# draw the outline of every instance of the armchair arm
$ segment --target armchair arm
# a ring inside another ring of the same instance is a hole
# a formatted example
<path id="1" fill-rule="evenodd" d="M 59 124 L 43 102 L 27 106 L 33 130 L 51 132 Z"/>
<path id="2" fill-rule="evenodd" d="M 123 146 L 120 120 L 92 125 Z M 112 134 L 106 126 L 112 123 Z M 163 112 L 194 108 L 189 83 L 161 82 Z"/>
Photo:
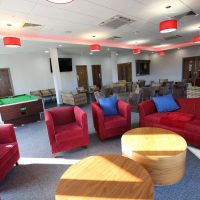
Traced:
<path id="1" fill-rule="evenodd" d="M 102 130 L 104 127 L 104 115 L 102 109 L 98 106 L 96 102 L 94 102 L 92 103 L 91 104 L 92 113 L 93 117 L 93 121 L 95 129 L 98 131 Z"/>
<path id="2" fill-rule="evenodd" d="M 79 125 L 83 128 L 87 123 L 87 116 L 86 112 L 82 110 L 82 109 L 77 106 L 74 107 L 74 112 L 75 118 Z"/>
<path id="3" fill-rule="evenodd" d="M 142 102 L 138 105 L 138 109 L 139 111 L 140 117 L 144 117 L 145 116 L 156 112 L 156 110 L 153 100 L 147 100 Z"/>
<path id="4" fill-rule="evenodd" d="M 131 108 L 130 104 L 127 103 L 120 100 L 118 100 L 117 103 L 118 110 L 121 116 L 122 115 L 125 119 L 126 117 L 127 123 L 130 127 L 131 125 Z"/>
<path id="5" fill-rule="evenodd" d="M 51 115 L 49 111 L 45 111 L 45 113 L 44 113 L 46 125 L 49 137 L 50 143 L 53 144 L 55 143 L 55 129 L 52 116 Z"/>
<path id="6" fill-rule="evenodd" d="M 1 125 L 0 126 L 0 142 L 1 144 L 8 143 L 16 142 L 16 138 L 14 128 L 12 124 L 3 124 Z"/>

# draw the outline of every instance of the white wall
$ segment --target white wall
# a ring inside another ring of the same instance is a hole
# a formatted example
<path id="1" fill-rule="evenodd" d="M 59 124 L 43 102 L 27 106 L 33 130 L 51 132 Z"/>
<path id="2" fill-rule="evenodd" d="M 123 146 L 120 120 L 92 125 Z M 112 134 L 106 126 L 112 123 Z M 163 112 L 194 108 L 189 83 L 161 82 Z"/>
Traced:
<path id="1" fill-rule="evenodd" d="M 196 45 L 198 46 L 189 47 L 178 50 L 178 49 L 166 51 L 167 54 L 163 56 L 158 55 L 158 53 L 154 53 L 152 54 L 151 52 L 147 53 L 143 53 L 139 55 L 127 55 L 119 56 L 118 59 L 118 63 L 123 63 L 132 62 L 132 77 L 133 82 L 135 82 L 139 79 L 145 79 L 148 85 L 151 81 L 159 81 L 159 79 L 166 78 L 173 81 L 181 81 L 182 79 L 182 64 L 183 58 L 187 57 L 200 56 L 200 45 Z M 151 60 L 150 69 L 150 75 L 140 76 L 136 76 L 136 71 L 135 60 L 138 59 Z"/>
<path id="2" fill-rule="evenodd" d="M 119 56 L 117 62 L 118 64 L 123 63 L 127 63 L 131 62 L 132 64 L 132 81 L 137 83 L 138 79 L 143 79 L 147 81 L 148 82 L 152 81 L 151 80 L 151 75 L 140 76 L 136 76 L 136 65 L 135 60 L 150 60 L 150 53 L 144 53 L 136 55 L 134 55 L 130 53 L 129 55 L 125 55 Z"/>
<path id="3" fill-rule="evenodd" d="M 11 76 L 15 95 L 22 94 L 26 93 L 27 95 L 31 91 L 52 88 L 54 88 L 52 73 L 50 72 L 49 55 L 41 55 L 19 54 L 14 55 L 0 55 L 0 68 L 10 68 Z M 89 86 L 93 84 L 91 65 L 96 64 L 100 64 L 102 71 L 102 84 L 104 85 L 112 83 L 111 74 L 112 76 L 111 68 L 109 65 L 110 62 L 109 57 L 97 56 L 74 56 L 62 55 L 61 57 L 68 57 L 72 58 L 73 66 L 73 72 L 62 72 L 61 74 L 62 86 L 65 91 L 76 91 L 77 84 L 76 73 L 76 65 L 87 65 L 88 75 L 88 80 Z"/>
<path id="4" fill-rule="evenodd" d="M 169 80 L 176 81 L 181 81 L 182 79 L 182 66 L 183 58 L 187 57 L 200 56 L 200 47 L 199 45 L 197 46 L 189 47 L 178 50 L 178 49 L 167 51 L 166 50 L 166 55 L 162 56 L 161 56 L 156 53 L 155 53 L 150 56 L 151 64 L 151 79 L 157 81 L 161 78 L 168 78 Z"/>
<path id="5" fill-rule="evenodd" d="M 61 75 L 63 90 L 68 91 L 76 91 L 77 83 L 76 70 L 76 66 L 79 65 L 87 65 L 88 80 L 88 84 L 91 85 L 93 85 L 92 71 L 92 65 L 99 64 L 101 65 L 102 77 L 102 84 L 104 85 L 109 84 L 112 82 L 111 77 L 112 73 L 111 71 L 111 67 L 109 66 L 110 60 L 109 62 L 109 57 L 101 56 L 73 56 L 63 55 L 59 57 L 71 57 L 72 59 L 73 68 L 72 72 L 62 72 Z"/>
<path id="6" fill-rule="evenodd" d="M 178 81 L 182 79 L 182 59 L 185 57 L 200 56 L 200 45 L 197 46 L 189 47 L 179 50 L 175 50 L 167 51 L 167 54 L 164 56 L 160 56 L 154 52 L 154 54 L 148 53 L 143 53 L 139 55 L 119 55 L 117 59 L 117 63 L 123 63 L 132 62 L 132 76 L 134 83 L 139 79 L 144 79 L 147 81 L 147 85 L 151 80 L 157 81 L 161 78 L 167 78 L 170 80 Z M 50 71 L 49 60 L 49 55 L 15 54 L 17 55 L 0 55 L 0 68 L 10 68 L 10 69 L 15 95 L 19 94 L 28 93 L 31 91 L 45 89 L 54 87 L 52 75 Z M 76 65 L 87 65 L 89 85 L 92 85 L 92 74 L 91 65 L 96 64 L 100 64 L 102 69 L 102 81 L 103 85 L 106 85 L 112 83 L 112 69 L 110 65 L 110 56 L 97 56 L 93 55 L 89 56 L 74 56 L 62 55 L 61 57 L 72 57 L 73 65 L 73 72 L 62 72 L 61 75 L 63 89 L 66 91 L 76 91 L 77 84 L 76 73 Z M 136 76 L 135 61 L 137 59 L 142 59 L 151 60 L 150 75 L 142 76 Z M 117 73 L 117 65 L 115 69 Z"/>
<path id="7" fill-rule="evenodd" d="M 29 94 L 31 90 L 32 91 L 40 89 L 53 88 L 54 86 L 53 82 L 52 75 L 50 72 L 49 65 L 49 61 L 47 56 L 41 55 L 33 55 L 21 54 L 19 55 L 0 55 L 0 68 L 10 68 L 11 77 L 13 85 L 15 95 L 20 94 L 25 94 L 23 93 Z"/>

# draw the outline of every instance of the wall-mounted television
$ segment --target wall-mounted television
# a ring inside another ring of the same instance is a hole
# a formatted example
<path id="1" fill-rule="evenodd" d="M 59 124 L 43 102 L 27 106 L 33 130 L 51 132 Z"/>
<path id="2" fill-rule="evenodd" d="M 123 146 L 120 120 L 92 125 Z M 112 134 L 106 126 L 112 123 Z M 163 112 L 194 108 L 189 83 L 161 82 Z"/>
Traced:
<path id="1" fill-rule="evenodd" d="M 149 75 L 150 73 L 150 60 L 136 60 L 136 76 L 138 76 Z"/>
<path id="2" fill-rule="evenodd" d="M 72 71 L 72 58 L 58 58 L 60 72 L 67 72 Z M 50 60 L 50 67 L 51 73 L 53 70 L 52 69 L 51 58 Z"/>

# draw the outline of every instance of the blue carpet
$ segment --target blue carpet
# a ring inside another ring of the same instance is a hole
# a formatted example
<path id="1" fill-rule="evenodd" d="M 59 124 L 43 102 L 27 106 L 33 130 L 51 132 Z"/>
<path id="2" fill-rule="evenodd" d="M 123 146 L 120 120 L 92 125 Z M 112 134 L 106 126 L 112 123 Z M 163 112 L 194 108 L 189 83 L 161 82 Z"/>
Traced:
<path id="1" fill-rule="evenodd" d="M 155 191 L 154 196 L 155 194 L 155 200 L 200 200 L 200 160 L 193 154 L 188 150 L 187 152 L 186 167 L 185 175 L 183 179 L 179 182 L 176 184 L 168 186 L 155 186 Z"/>

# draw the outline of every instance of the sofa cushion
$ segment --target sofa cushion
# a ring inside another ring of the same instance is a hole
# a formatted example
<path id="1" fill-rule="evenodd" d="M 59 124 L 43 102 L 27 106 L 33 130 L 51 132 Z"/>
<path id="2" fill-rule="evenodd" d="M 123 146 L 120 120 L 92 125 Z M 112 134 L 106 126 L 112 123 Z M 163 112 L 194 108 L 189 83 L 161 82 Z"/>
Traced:
<path id="1" fill-rule="evenodd" d="M 56 134 L 55 135 L 56 142 L 61 143 L 66 141 L 70 141 L 74 139 L 81 138 L 82 136 L 82 129 L 78 124 L 77 122 L 73 122 L 75 123 L 70 123 L 66 125 L 61 125 L 56 127 L 55 130 Z"/>
<path id="2" fill-rule="evenodd" d="M 169 95 L 166 95 L 158 97 L 153 97 L 153 100 L 157 109 L 157 112 L 165 112 L 172 111 L 176 110 L 180 108 L 174 99 L 171 94 L 167 94 Z"/>
<path id="3" fill-rule="evenodd" d="M 127 124 L 127 122 L 125 118 L 119 115 L 115 115 L 117 116 L 107 116 L 104 118 L 105 124 L 105 128 L 107 129 L 111 129 L 120 127 L 128 125 Z"/>
<path id="4" fill-rule="evenodd" d="M 185 125 L 185 129 L 193 133 L 200 135 L 200 119 L 194 118 L 194 119 L 190 121 Z"/>
<path id="5" fill-rule="evenodd" d="M 152 113 L 154 114 L 150 114 L 146 116 L 145 117 L 145 121 L 146 121 L 154 123 L 160 123 L 160 119 L 167 114 L 165 113 Z"/>
<path id="6" fill-rule="evenodd" d="M 194 115 L 185 113 L 177 112 L 172 112 L 170 113 L 166 113 L 162 118 L 161 116 L 160 123 L 168 126 L 170 126 L 182 128 L 184 128 L 186 124 L 194 118 Z"/>
<path id="7" fill-rule="evenodd" d="M 100 106 L 102 109 L 105 116 L 118 115 L 117 106 L 117 97 L 115 96 L 110 96 L 112 97 L 104 98 L 100 98 L 98 99 Z"/>

